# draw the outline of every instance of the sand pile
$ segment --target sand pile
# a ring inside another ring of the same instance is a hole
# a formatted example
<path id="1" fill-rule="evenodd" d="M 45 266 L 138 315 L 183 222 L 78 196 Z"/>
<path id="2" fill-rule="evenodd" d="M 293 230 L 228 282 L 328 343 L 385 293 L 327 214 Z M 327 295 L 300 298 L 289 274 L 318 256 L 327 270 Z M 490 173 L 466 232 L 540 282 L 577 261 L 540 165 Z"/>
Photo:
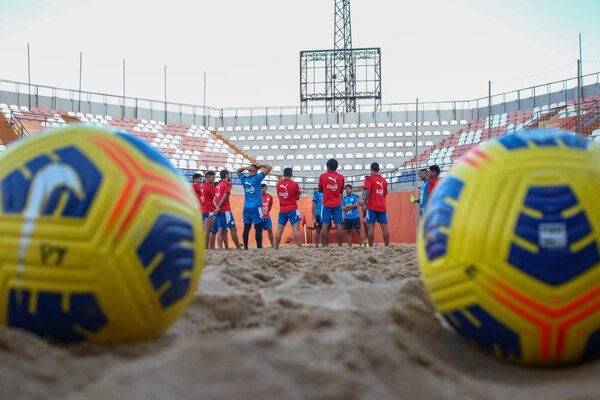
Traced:
<path id="1" fill-rule="evenodd" d="M 518 367 L 500 362 L 472 348 L 460 337 L 443 327 L 430 304 L 419 277 L 414 247 L 397 245 L 389 248 L 332 248 L 324 249 L 286 247 L 279 250 L 213 252 L 208 254 L 206 266 L 198 292 L 187 312 L 166 335 L 154 341 L 129 345 L 103 346 L 86 344 L 69 347 L 54 346 L 26 333 L 12 330 L 0 330 L 0 399 L 77 398 L 104 399 L 404 399 L 600 399 L 600 361 L 566 369 L 545 370 Z"/>

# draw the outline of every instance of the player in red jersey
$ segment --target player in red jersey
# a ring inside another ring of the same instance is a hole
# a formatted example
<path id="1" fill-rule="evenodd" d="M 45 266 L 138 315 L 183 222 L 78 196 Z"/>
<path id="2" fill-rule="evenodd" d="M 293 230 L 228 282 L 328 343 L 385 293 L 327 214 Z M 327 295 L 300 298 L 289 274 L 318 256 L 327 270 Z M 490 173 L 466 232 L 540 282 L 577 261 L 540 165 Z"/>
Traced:
<path id="1" fill-rule="evenodd" d="M 322 225 L 321 232 L 321 238 L 322 246 L 326 247 L 329 243 L 329 227 L 331 220 L 335 223 L 338 243 L 339 246 L 342 246 L 342 224 L 343 220 L 342 215 L 342 194 L 344 186 L 344 177 L 336 171 L 339 165 L 337 160 L 331 159 L 327 161 L 327 172 L 322 174 L 319 179 L 318 188 L 323 194 L 323 204 L 321 218 Z"/>
<path id="2" fill-rule="evenodd" d="M 299 225 L 301 218 L 300 212 L 296 201 L 300 199 L 301 193 L 299 186 L 296 182 L 292 180 L 292 168 L 286 167 L 283 171 L 284 180 L 279 181 L 276 185 L 276 190 L 280 204 L 280 210 L 278 220 L 278 229 L 275 238 L 274 248 L 277 249 L 280 243 L 282 234 L 286 224 L 289 221 L 292 227 L 293 233 L 298 247 L 301 247 L 301 243 Z"/>
<path id="3" fill-rule="evenodd" d="M 218 228 L 215 224 L 216 217 L 214 212 L 216 207 L 214 203 L 215 189 L 214 185 L 215 175 L 215 171 L 207 171 L 205 175 L 205 180 L 200 189 L 201 208 L 203 212 L 204 225 L 205 229 L 205 244 L 207 248 L 214 249 L 215 239 Z"/>
<path id="4" fill-rule="evenodd" d="M 438 165 L 431 165 L 429 168 L 429 177 L 430 181 L 428 187 L 428 199 L 431 194 L 439 182 L 440 169 Z"/>
<path id="5" fill-rule="evenodd" d="M 371 175 L 365 179 L 364 186 L 366 192 L 364 201 L 367 203 L 368 240 L 369 246 L 373 246 L 374 236 L 374 230 L 375 222 L 379 223 L 382 229 L 385 246 L 389 246 L 389 233 L 387 225 L 386 199 L 387 193 L 387 181 L 379 174 L 380 166 L 376 161 L 371 164 Z"/>
<path id="6" fill-rule="evenodd" d="M 225 169 L 220 172 L 220 177 L 221 179 L 216 189 L 215 199 L 214 199 L 216 206 L 215 212 L 218 223 L 218 232 L 217 236 L 218 248 L 222 249 L 224 243 L 227 250 L 228 246 L 226 239 L 227 234 L 227 229 L 229 229 L 232 239 L 237 249 L 241 249 L 234 217 L 231 211 L 230 202 L 231 189 L 230 174 L 228 170 Z"/>
<path id="7" fill-rule="evenodd" d="M 262 196 L 262 209 L 264 221 L 263 224 L 263 231 L 267 231 L 269 240 L 273 248 L 274 245 L 274 239 L 272 227 L 272 220 L 270 216 L 270 211 L 272 207 L 273 203 L 273 198 L 268 192 L 268 187 L 265 183 L 261 184 Z"/>
<path id="8" fill-rule="evenodd" d="M 202 196 L 201 187 L 203 182 L 203 178 L 202 174 L 196 172 L 193 176 L 192 184 L 192 188 L 194 191 L 198 200 L 200 208 L 200 212 L 202 213 L 202 207 L 201 209 L 202 203 Z"/>

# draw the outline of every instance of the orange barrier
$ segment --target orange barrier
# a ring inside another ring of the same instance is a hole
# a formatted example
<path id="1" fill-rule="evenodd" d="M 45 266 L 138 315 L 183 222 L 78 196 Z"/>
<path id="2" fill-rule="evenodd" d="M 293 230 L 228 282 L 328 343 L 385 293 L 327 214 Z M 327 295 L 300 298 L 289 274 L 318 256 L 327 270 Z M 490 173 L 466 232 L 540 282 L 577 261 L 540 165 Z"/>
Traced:
<path id="1" fill-rule="evenodd" d="M 388 226 L 390 234 L 390 243 L 415 243 L 416 236 L 415 219 L 416 207 L 408 201 L 412 192 L 390 192 L 387 197 Z M 243 221 L 242 215 L 244 200 L 244 195 L 231 195 L 231 206 L 236 222 L 240 243 L 242 243 Z M 312 197 L 305 196 L 298 201 L 299 208 L 307 227 L 313 227 L 312 216 Z M 270 214 L 273 224 L 273 234 L 275 235 L 278 226 L 277 219 L 279 211 L 279 202 L 276 195 L 272 194 L 274 198 L 274 204 Z M 290 225 L 287 224 L 283 234 L 281 244 L 285 246 L 285 239 L 289 237 L 293 239 L 293 233 Z M 377 223 L 375 226 L 375 243 L 383 243 L 383 239 L 380 227 Z M 254 230 L 252 229 L 250 233 L 249 244 L 250 247 L 255 247 Z M 263 247 L 271 247 L 266 232 L 263 235 Z M 302 221 L 300 227 L 302 243 L 304 243 L 304 226 Z M 229 240 L 230 249 L 234 246 L 230 238 Z M 344 232 L 344 242 L 347 240 Z M 330 244 L 336 242 L 330 240 Z"/>

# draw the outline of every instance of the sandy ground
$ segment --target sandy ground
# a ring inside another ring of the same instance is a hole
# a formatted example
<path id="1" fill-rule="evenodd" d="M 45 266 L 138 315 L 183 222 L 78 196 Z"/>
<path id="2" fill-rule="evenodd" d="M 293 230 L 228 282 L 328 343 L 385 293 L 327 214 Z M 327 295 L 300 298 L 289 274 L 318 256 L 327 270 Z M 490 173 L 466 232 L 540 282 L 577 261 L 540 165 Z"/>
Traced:
<path id="1" fill-rule="evenodd" d="M 396 245 L 389 248 L 283 248 L 276 252 L 271 250 L 241 252 L 209 253 L 198 293 L 184 316 L 162 337 L 151 342 L 106 346 L 85 344 L 69 347 L 56 346 L 21 331 L 0 329 L 0 399 L 390 399 L 600 399 L 600 362 L 553 370 L 520 367 L 500 362 L 471 347 L 460 337 L 442 326 L 430 304 L 419 277 L 414 246 Z"/>

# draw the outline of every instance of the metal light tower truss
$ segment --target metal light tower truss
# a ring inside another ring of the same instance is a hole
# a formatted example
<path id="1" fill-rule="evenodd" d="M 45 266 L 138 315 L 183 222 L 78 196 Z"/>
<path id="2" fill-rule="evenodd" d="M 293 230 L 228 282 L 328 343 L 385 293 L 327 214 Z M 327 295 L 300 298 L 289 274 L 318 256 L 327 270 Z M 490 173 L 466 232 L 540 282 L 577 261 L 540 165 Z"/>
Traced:
<path id="1" fill-rule="evenodd" d="M 316 106 L 325 105 L 327 113 L 350 112 L 357 112 L 357 105 L 364 104 L 373 104 L 370 110 L 380 110 L 382 95 L 381 72 L 381 48 L 360 48 L 362 49 L 338 50 L 313 50 L 300 52 L 300 96 L 302 113 L 307 113 L 309 108 L 309 102 Z M 338 58 L 349 59 L 355 70 L 352 95 L 348 96 L 345 92 L 341 94 L 334 90 L 335 63 Z M 353 104 L 354 108 L 345 107 L 349 102 Z"/>
<path id="2" fill-rule="evenodd" d="M 335 94 L 331 106 L 331 108 L 337 112 L 356 112 L 356 107 L 355 91 L 356 85 L 355 70 L 353 60 L 352 53 L 347 51 L 338 51 L 340 50 L 352 50 L 352 42 L 350 8 L 350 0 L 335 0 L 334 46 L 334 50 L 338 50 L 334 55 L 334 73 L 332 77 Z"/>
<path id="3" fill-rule="evenodd" d="M 308 102 L 315 102 L 324 103 L 327 113 L 349 113 L 357 111 L 357 101 L 368 100 L 374 100 L 374 109 L 379 111 L 381 104 L 381 48 L 370 48 L 352 49 L 352 42 L 350 8 L 350 0 L 335 0 L 334 49 L 330 50 L 300 51 L 300 84 L 301 112 L 306 113 L 308 109 Z"/>

